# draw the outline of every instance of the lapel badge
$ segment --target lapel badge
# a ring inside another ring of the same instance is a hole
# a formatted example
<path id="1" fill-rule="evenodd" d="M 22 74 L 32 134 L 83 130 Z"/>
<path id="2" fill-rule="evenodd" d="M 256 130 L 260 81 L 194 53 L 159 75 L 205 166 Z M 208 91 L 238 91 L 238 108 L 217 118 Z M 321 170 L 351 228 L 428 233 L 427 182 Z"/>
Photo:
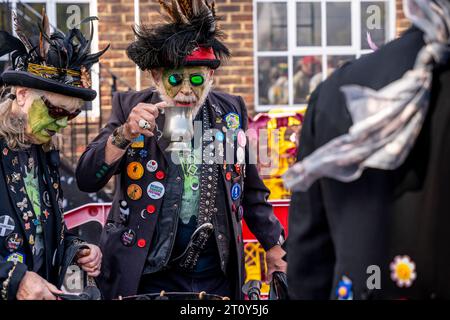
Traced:
<path id="1" fill-rule="evenodd" d="M 24 224 L 25 230 L 30 230 L 31 226 L 30 222 L 27 222 Z"/>
<path id="2" fill-rule="evenodd" d="M 18 158 L 16 155 L 12 160 L 12 165 L 14 166 L 18 165 L 19 161 L 18 162 Z"/>
<path id="3" fill-rule="evenodd" d="M 121 234 L 121 241 L 124 246 L 129 247 L 133 246 L 136 241 L 136 234 L 132 229 L 128 229 Z"/>
<path id="4" fill-rule="evenodd" d="M 165 188 L 163 184 L 157 181 L 150 183 L 147 188 L 147 193 L 150 198 L 156 200 L 162 198 L 165 192 Z"/>
<path id="5" fill-rule="evenodd" d="M 7 156 L 9 151 L 8 148 L 5 147 L 3 150 L 3 155 L 6 156 Z"/>
<path id="6" fill-rule="evenodd" d="M 336 289 L 336 293 L 338 301 L 339 300 L 353 300 L 352 282 L 347 276 L 343 276 Z"/>
<path id="7" fill-rule="evenodd" d="M 216 117 L 215 122 L 216 124 L 220 124 L 222 122 L 222 118 L 220 117 Z"/>
<path id="8" fill-rule="evenodd" d="M 218 115 L 222 115 L 222 110 L 215 104 L 210 105 L 213 107 L 215 111 Z"/>
<path id="9" fill-rule="evenodd" d="M 237 135 L 237 141 L 239 146 L 241 147 L 245 147 L 247 143 L 247 138 L 243 130 L 239 130 L 238 134 Z"/>
<path id="10" fill-rule="evenodd" d="M 46 208 L 43 212 L 46 219 L 48 219 L 49 213 L 49 212 Z"/>
<path id="11" fill-rule="evenodd" d="M 21 263 L 25 263 L 25 255 L 21 253 L 15 252 L 6 257 L 8 262 Z"/>
<path id="12" fill-rule="evenodd" d="M 34 240 L 34 236 L 32 235 L 30 235 L 29 239 L 28 243 L 29 241 L 29 244 L 33 246 L 35 242 Z"/>
<path id="13" fill-rule="evenodd" d="M 140 134 L 139 136 L 134 139 L 131 145 L 131 148 L 144 148 L 144 135 Z"/>
<path id="14" fill-rule="evenodd" d="M 134 149 L 130 148 L 127 150 L 127 155 L 130 157 L 134 157 L 136 152 L 135 151 Z"/>
<path id="15" fill-rule="evenodd" d="M 139 185 L 135 184 L 130 184 L 127 189 L 127 193 L 128 197 L 132 200 L 138 200 L 142 197 L 142 193 L 143 193 L 142 189 Z"/>
<path id="16" fill-rule="evenodd" d="M 48 207 L 51 207 L 52 206 L 50 201 L 50 197 L 48 191 L 44 191 L 43 196 L 42 196 L 44 204 Z"/>
<path id="17" fill-rule="evenodd" d="M 158 168 L 158 164 L 156 160 L 149 160 L 146 165 L 147 170 L 150 172 L 155 172 Z"/>
<path id="18" fill-rule="evenodd" d="M 23 213 L 24 209 L 28 208 L 28 201 L 26 197 L 23 200 L 17 203 L 16 204 L 16 205 Z"/>
<path id="19" fill-rule="evenodd" d="M 9 185 L 10 189 L 13 193 L 16 193 L 15 188 L 13 185 Z"/>
<path id="20" fill-rule="evenodd" d="M 417 276 L 415 264 L 408 255 L 404 255 L 402 256 L 396 256 L 393 261 L 390 265 L 391 275 L 391 279 L 396 283 L 398 287 L 410 287 Z"/>
<path id="21" fill-rule="evenodd" d="M 12 233 L 15 228 L 15 224 L 14 219 L 7 215 L 3 215 L 1 216 L 0 217 L 0 237 L 4 237 L 7 236 Z"/>
<path id="22" fill-rule="evenodd" d="M 13 184 L 14 183 L 15 183 L 19 181 L 20 181 L 21 177 L 21 175 L 22 174 L 18 173 L 15 172 L 11 174 Z"/>
<path id="23" fill-rule="evenodd" d="M 144 169 L 141 163 L 136 161 L 129 163 L 127 167 L 127 173 L 129 178 L 133 180 L 137 180 L 141 179 L 144 174 Z"/>
<path id="24" fill-rule="evenodd" d="M 237 200 L 240 197 L 241 193 L 241 186 L 237 183 L 236 183 L 232 186 L 231 193 L 231 194 L 233 201 Z"/>
<path id="25" fill-rule="evenodd" d="M 148 155 L 148 151 L 144 149 L 143 149 L 139 151 L 139 154 L 140 158 L 145 159 Z"/>
<path id="26" fill-rule="evenodd" d="M 6 248 L 9 252 L 13 252 L 16 251 L 22 247 L 23 242 L 23 238 L 17 233 L 11 233 L 5 240 L 5 244 Z"/>
<path id="27" fill-rule="evenodd" d="M 26 212 L 22 214 L 24 215 L 22 217 L 25 222 L 27 222 L 29 218 L 27 213 Z"/>
<path id="28" fill-rule="evenodd" d="M 233 112 L 229 113 L 225 116 L 225 121 L 228 129 L 233 129 L 231 130 L 239 129 L 241 125 L 240 124 L 240 118 L 238 114 Z"/>

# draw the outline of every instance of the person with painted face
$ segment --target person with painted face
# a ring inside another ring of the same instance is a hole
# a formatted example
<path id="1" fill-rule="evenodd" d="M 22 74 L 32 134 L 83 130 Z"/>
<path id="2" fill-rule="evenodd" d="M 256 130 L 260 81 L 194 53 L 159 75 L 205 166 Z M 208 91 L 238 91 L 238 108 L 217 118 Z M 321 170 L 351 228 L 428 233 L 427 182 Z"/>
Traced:
<path id="1" fill-rule="evenodd" d="M 68 266 L 75 260 L 89 276 L 97 277 L 101 269 L 101 252 L 99 247 L 85 242 L 66 231 L 62 208 L 63 196 L 58 171 L 59 155 L 52 138 L 81 112 L 83 102 L 96 98 L 96 92 L 90 89 L 89 70 L 105 50 L 96 54 L 89 54 L 87 41 L 78 29 L 71 29 L 67 35 L 58 32 L 50 34 L 48 19 L 44 12 L 41 24 L 35 30 L 29 30 L 30 36 L 25 35 L 22 20 L 15 16 L 15 23 L 17 38 L 4 31 L 0 31 L 0 56 L 10 53 L 12 58 L 12 69 L 3 72 L 0 79 L 0 151 L 2 155 L 0 163 L 0 250 L 0 280 L 1 300 L 54 300 L 62 291 L 58 289 L 61 285 Z"/>
<path id="2" fill-rule="evenodd" d="M 217 26 L 214 4 L 204 0 L 174 1 L 169 4 L 161 0 L 161 7 L 166 14 L 167 22 L 151 26 L 141 26 L 135 29 L 136 39 L 127 49 L 128 56 L 144 71 L 148 71 L 155 86 L 140 92 L 119 93 L 114 96 L 111 119 L 99 135 L 88 147 L 79 162 L 77 170 L 78 185 L 81 190 L 91 192 L 99 191 L 114 175 L 118 175 L 116 192 L 111 211 L 99 242 L 103 253 L 103 270 L 98 282 L 104 296 L 108 298 L 162 292 L 204 292 L 237 299 L 242 298 L 242 286 L 245 278 L 242 227 L 243 217 L 266 251 L 269 276 L 276 270 L 285 271 L 286 265 L 282 258 L 285 253 L 280 245 L 284 238 L 284 231 L 267 200 L 269 192 L 258 175 L 256 166 L 248 162 L 248 146 L 246 134 L 248 116 L 243 98 L 211 90 L 215 71 L 223 60 L 230 56 L 229 50 L 220 40 L 222 34 Z M 194 120 L 199 121 L 204 133 L 212 129 L 215 134 L 196 144 L 196 135 L 192 142 L 192 150 L 174 162 L 173 154 L 166 151 L 170 142 L 163 134 L 169 106 L 183 108 L 192 108 Z M 209 163 L 202 156 L 211 145 L 213 139 L 218 154 L 231 149 L 232 160 Z"/>

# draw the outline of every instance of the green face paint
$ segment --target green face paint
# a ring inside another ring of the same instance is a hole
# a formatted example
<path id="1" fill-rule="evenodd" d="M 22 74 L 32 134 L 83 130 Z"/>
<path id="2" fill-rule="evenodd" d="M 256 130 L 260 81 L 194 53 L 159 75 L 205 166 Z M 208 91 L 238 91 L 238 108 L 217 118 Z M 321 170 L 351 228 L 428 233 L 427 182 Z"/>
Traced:
<path id="1" fill-rule="evenodd" d="M 206 82 L 208 71 L 207 67 L 184 67 L 186 68 L 174 69 L 167 69 L 163 71 L 162 80 L 167 96 L 171 98 L 176 100 L 175 98 L 183 88 L 187 91 L 192 91 L 197 99 L 202 96 L 204 91 L 206 87 Z"/>
<path id="2" fill-rule="evenodd" d="M 67 126 L 67 117 L 56 120 L 49 115 L 48 110 L 41 98 L 36 98 L 32 103 L 28 111 L 28 122 L 27 133 L 31 135 L 38 142 L 42 144 L 49 142 L 53 133 L 59 132 L 59 131 Z"/>

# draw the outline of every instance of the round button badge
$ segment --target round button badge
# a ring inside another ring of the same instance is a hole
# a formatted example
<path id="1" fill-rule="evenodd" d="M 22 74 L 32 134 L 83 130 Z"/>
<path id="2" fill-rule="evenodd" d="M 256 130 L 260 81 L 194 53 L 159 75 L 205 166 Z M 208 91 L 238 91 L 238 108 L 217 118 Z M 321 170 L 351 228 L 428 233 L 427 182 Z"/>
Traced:
<path id="1" fill-rule="evenodd" d="M 139 185 L 135 184 L 131 184 L 127 189 L 127 194 L 130 199 L 135 200 L 139 200 L 142 196 L 142 189 Z"/>
<path id="2" fill-rule="evenodd" d="M 155 181 L 155 182 L 150 183 L 147 188 L 147 192 L 148 196 L 152 199 L 159 199 L 163 197 L 165 190 L 165 188 L 163 184 L 159 182 Z"/>
<path id="3" fill-rule="evenodd" d="M 133 180 L 137 180 L 141 179 L 144 173 L 144 169 L 141 163 L 135 161 L 130 163 L 129 164 L 127 167 L 127 171 L 128 177 L 132 179 Z"/>
<path id="4" fill-rule="evenodd" d="M 240 130 L 237 135 L 237 141 L 239 146 L 241 147 L 245 147 L 247 142 L 247 138 L 243 130 Z"/>
<path id="5" fill-rule="evenodd" d="M 146 165 L 147 170 L 150 172 L 155 172 L 158 168 L 158 163 L 154 160 L 149 160 Z"/>
<path id="6" fill-rule="evenodd" d="M 124 246 L 130 247 L 134 245 L 136 241 L 136 234 L 132 229 L 128 229 L 121 234 L 121 241 Z"/>

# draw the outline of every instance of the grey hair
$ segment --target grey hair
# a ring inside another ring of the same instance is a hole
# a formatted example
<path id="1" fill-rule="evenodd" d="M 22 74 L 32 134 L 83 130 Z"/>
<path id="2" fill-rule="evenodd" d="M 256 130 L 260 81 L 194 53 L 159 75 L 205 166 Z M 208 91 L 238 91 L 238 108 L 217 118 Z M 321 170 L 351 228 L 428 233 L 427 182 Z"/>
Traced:
<path id="1" fill-rule="evenodd" d="M 6 142 L 6 145 L 12 150 L 28 149 L 32 144 L 25 139 L 25 133 L 26 121 L 24 116 L 18 115 L 13 112 L 13 99 L 10 98 L 11 94 L 14 95 L 16 91 L 15 87 L 4 87 L 0 94 L 0 138 Z"/>

